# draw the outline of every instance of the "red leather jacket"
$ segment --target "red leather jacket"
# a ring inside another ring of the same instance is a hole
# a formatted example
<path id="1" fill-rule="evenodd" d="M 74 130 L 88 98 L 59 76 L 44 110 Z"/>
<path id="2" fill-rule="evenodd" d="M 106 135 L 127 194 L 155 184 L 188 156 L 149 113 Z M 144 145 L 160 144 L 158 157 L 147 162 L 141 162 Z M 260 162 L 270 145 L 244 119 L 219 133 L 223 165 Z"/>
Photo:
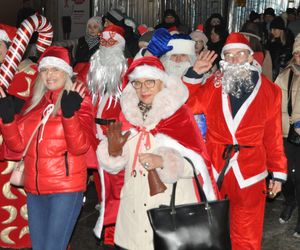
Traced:
<path id="1" fill-rule="evenodd" d="M 86 172 L 87 167 L 86 160 L 86 153 L 93 143 L 94 110 L 90 99 L 87 95 L 81 104 L 81 107 L 72 118 L 64 118 L 60 109 L 56 116 L 50 116 L 44 127 L 44 132 L 42 125 L 38 130 L 34 137 L 24 158 L 25 168 L 25 183 L 24 187 L 27 192 L 35 194 L 46 194 L 70 192 L 84 191 L 86 188 Z M 37 106 L 28 113 L 16 119 L 11 124 L 1 124 L 1 128 L 4 140 L 7 148 L 15 152 L 22 152 L 35 128 L 42 118 L 43 111 L 51 103 L 55 104 L 60 91 L 53 92 L 48 90 L 45 96 Z M 41 138 L 42 136 L 42 141 L 38 142 Z"/>

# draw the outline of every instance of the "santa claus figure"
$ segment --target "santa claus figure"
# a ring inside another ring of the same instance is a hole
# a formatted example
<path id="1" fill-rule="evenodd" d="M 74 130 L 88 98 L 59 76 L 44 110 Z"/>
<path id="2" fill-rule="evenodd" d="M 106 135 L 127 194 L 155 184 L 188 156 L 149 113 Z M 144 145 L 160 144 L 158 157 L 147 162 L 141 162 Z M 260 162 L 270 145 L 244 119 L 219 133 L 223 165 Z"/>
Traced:
<path id="1" fill-rule="evenodd" d="M 222 52 L 221 71 L 211 76 L 204 85 L 199 84 L 204 73 L 210 69 L 216 57 L 215 52 L 201 53 L 192 69 L 194 74 L 194 85 L 188 84 L 191 96 L 188 103 L 195 114 L 205 112 L 207 120 L 207 148 L 214 166 L 214 174 L 216 181 L 221 176 L 226 175 L 222 184 L 219 180 L 218 184 L 222 196 L 230 199 L 230 225 L 232 245 L 232 250 L 249 249 L 261 249 L 262 234 L 266 194 L 271 198 L 281 191 L 282 182 L 286 181 L 287 173 L 286 160 L 283 148 L 281 121 L 281 92 L 278 86 L 271 82 L 252 65 L 253 59 L 253 52 L 247 39 L 241 33 L 230 33 Z M 267 188 L 265 179 L 270 172 L 272 177 Z"/>
<path id="2" fill-rule="evenodd" d="M 105 27 L 101 35 L 99 48 L 91 58 L 88 76 L 88 87 L 91 92 L 93 102 L 96 108 L 97 138 L 102 140 L 106 132 L 107 125 L 118 120 L 120 109 L 119 99 L 121 92 L 122 78 L 127 68 L 127 60 L 124 56 L 125 43 L 124 36 L 124 29 L 115 25 L 110 25 Z M 120 191 L 123 185 L 124 172 L 121 172 L 117 175 L 112 175 L 103 170 L 100 164 L 99 169 L 99 175 L 94 175 L 95 184 L 99 195 L 99 201 L 101 201 L 101 208 L 99 217 L 94 230 L 95 235 L 100 238 L 103 233 L 104 244 L 109 245 L 114 245 L 114 227 L 118 210 L 120 198 Z M 105 229 L 102 231 L 103 225 Z M 100 174 L 100 183 L 99 181 Z"/>
<path id="3" fill-rule="evenodd" d="M 26 195 L 24 190 L 10 185 L 10 181 L 9 181 L 12 171 L 15 166 L 16 162 L 12 161 L 8 161 L 4 159 L 2 143 L 2 136 L 0 135 L 1 140 L 0 151 L 0 165 L 1 169 L 0 178 L 1 191 L 0 196 L 0 247 L 17 249 L 18 248 L 27 248 L 31 247 L 31 243 L 29 234 L 27 208 L 26 201 Z M 7 91 L 12 97 L 15 111 L 18 113 L 21 109 L 26 100 L 30 98 L 32 94 L 33 82 L 37 75 L 37 66 L 28 59 L 25 59 L 20 63 Z M 15 27 L 9 26 L 4 24 L 0 24 L 0 65 L 4 60 L 8 50 L 16 34 L 17 30 Z"/>
<path id="4" fill-rule="evenodd" d="M 189 108 L 184 104 L 188 96 L 188 90 L 179 78 L 170 76 L 166 73 L 162 64 L 158 58 L 146 56 L 133 61 L 123 81 L 127 84 L 124 89 L 120 100 L 122 112 L 120 116 L 120 122 L 110 125 L 107 134 L 98 147 L 97 154 L 101 166 L 114 175 L 125 168 L 125 180 L 116 225 L 115 242 L 121 249 L 142 250 L 154 250 L 153 235 L 147 214 L 147 210 L 165 204 L 169 204 L 172 191 L 172 184 L 177 182 L 178 194 L 176 190 L 176 199 L 179 204 L 193 202 L 197 200 L 194 189 L 191 164 L 183 157 L 191 159 L 203 182 L 204 190 L 209 200 L 214 200 L 217 196 L 216 186 L 213 179 L 210 163 L 206 153 L 206 149 Z M 155 171 L 160 181 L 166 186 L 162 191 L 153 194 L 151 190 L 152 182 L 148 180 L 151 171 Z"/>

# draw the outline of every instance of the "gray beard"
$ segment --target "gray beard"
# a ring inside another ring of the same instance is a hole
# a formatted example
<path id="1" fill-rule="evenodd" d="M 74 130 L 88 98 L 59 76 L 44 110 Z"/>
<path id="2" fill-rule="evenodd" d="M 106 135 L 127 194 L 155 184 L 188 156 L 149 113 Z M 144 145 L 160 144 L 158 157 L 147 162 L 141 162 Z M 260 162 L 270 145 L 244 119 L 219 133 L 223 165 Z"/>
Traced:
<path id="1" fill-rule="evenodd" d="M 90 66 L 88 74 L 88 87 L 91 93 L 93 103 L 95 104 L 99 96 L 106 94 L 113 98 L 119 98 L 122 90 L 120 90 L 122 82 L 121 80 L 127 69 L 127 61 L 121 48 L 117 46 L 109 47 L 110 48 L 100 46 L 99 48 L 90 59 Z"/>
<path id="2" fill-rule="evenodd" d="M 174 75 L 181 78 L 186 72 L 188 69 L 188 68 L 192 66 L 190 62 L 189 61 L 177 63 L 171 60 L 170 60 L 168 56 L 163 56 L 161 59 L 161 61 L 163 64 L 165 68 L 167 73 L 170 75 Z"/>
<path id="3" fill-rule="evenodd" d="M 249 63 L 239 64 L 231 64 L 224 61 L 220 61 L 222 76 L 221 75 L 222 89 L 226 94 L 229 94 L 237 98 L 239 98 L 244 94 L 242 93 L 247 93 L 252 92 L 252 91 L 255 86 L 251 78 L 252 73 L 250 68 L 251 68 Z"/>

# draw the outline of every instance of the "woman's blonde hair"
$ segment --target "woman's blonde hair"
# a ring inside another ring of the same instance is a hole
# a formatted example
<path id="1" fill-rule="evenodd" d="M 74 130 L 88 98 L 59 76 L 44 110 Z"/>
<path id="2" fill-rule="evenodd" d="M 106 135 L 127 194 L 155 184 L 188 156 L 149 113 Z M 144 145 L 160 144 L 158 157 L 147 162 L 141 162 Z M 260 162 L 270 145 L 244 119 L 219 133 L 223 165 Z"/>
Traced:
<path id="1" fill-rule="evenodd" d="M 40 102 L 48 90 L 39 73 L 35 82 L 33 93 L 30 106 L 25 110 L 25 114 L 34 109 Z M 64 71 L 63 71 L 65 74 L 65 83 L 64 87 L 61 91 L 55 104 L 53 113 L 51 114 L 54 116 L 56 115 L 58 110 L 60 107 L 61 100 L 62 96 L 64 90 L 67 90 L 69 92 L 73 84 L 71 79 L 68 74 Z"/>

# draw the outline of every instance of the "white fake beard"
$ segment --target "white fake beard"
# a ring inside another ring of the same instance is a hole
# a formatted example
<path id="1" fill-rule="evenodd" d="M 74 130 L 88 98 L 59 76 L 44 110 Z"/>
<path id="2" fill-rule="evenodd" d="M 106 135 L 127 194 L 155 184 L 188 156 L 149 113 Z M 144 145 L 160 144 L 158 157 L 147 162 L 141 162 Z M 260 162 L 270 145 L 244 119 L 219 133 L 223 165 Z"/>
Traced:
<path id="1" fill-rule="evenodd" d="M 232 64 L 224 61 L 220 61 L 221 71 L 222 72 L 221 76 L 222 90 L 226 93 L 231 95 L 237 98 L 239 98 L 244 94 L 242 93 L 247 93 L 252 92 L 253 88 L 255 87 L 255 83 L 253 83 L 251 76 L 252 74 L 251 69 L 252 69 L 251 65 L 247 62 L 243 64 Z"/>
<path id="2" fill-rule="evenodd" d="M 100 46 L 99 48 L 90 59 L 90 66 L 88 74 L 88 87 L 91 93 L 92 97 L 93 104 L 96 104 L 99 96 L 103 96 L 106 94 L 112 99 L 119 99 L 121 92 L 122 78 L 125 73 L 127 69 L 127 61 L 125 57 L 122 49 L 118 46 L 108 47 L 104 47 Z"/>
<path id="3" fill-rule="evenodd" d="M 178 63 L 171 60 L 170 60 L 168 56 L 163 56 L 162 58 L 161 56 L 161 61 L 163 64 L 165 68 L 167 73 L 170 75 L 174 75 L 181 78 L 186 72 L 188 69 L 188 68 L 192 66 L 192 64 L 188 61 Z"/>

